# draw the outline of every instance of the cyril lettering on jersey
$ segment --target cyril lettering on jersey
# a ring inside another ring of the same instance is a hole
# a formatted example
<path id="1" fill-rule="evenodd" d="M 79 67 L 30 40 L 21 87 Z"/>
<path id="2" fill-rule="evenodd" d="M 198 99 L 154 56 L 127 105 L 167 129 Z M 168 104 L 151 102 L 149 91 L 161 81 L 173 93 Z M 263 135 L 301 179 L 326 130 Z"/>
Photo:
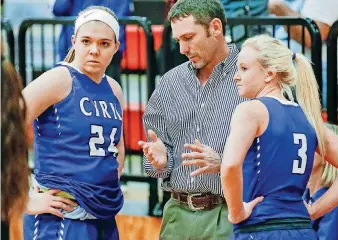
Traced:
<path id="1" fill-rule="evenodd" d="M 99 101 L 91 100 L 87 97 L 82 97 L 80 101 L 80 107 L 82 114 L 86 116 L 90 116 L 103 117 L 109 119 L 113 119 L 122 121 L 122 117 L 121 116 L 116 108 L 116 104 L 110 103 L 111 102 L 108 103 L 104 101 Z"/>

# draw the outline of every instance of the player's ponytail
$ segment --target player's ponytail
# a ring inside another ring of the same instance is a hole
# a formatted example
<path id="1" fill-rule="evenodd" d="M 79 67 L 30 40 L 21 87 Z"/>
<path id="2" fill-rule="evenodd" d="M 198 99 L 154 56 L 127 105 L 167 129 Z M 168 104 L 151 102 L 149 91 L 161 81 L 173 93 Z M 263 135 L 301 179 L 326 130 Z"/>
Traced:
<path id="1" fill-rule="evenodd" d="M 64 60 L 66 62 L 70 63 L 74 60 L 75 54 L 75 50 L 72 46 L 71 48 L 68 52 Z"/>
<path id="2" fill-rule="evenodd" d="M 278 40 L 266 35 L 259 35 L 248 39 L 243 43 L 243 47 L 249 46 L 257 50 L 257 60 L 262 67 L 267 71 L 272 70 L 278 74 L 279 78 L 279 84 L 282 92 L 288 93 L 290 99 L 292 99 L 290 95 L 290 88 L 292 85 L 296 85 L 296 94 L 297 100 L 304 112 L 307 118 L 316 131 L 318 142 L 318 144 L 321 156 L 325 156 L 324 125 L 321 114 L 321 106 L 319 98 L 318 87 L 310 62 L 303 54 L 295 54 Z"/>
<path id="3" fill-rule="evenodd" d="M 308 59 L 304 55 L 300 54 L 295 54 L 294 64 L 295 66 L 297 76 L 296 79 L 296 94 L 297 100 L 304 112 L 316 131 L 320 153 L 323 158 L 325 155 L 324 129 L 323 119 L 321 113 L 321 106 L 318 89 L 318 85 L 310 63 Z"/>

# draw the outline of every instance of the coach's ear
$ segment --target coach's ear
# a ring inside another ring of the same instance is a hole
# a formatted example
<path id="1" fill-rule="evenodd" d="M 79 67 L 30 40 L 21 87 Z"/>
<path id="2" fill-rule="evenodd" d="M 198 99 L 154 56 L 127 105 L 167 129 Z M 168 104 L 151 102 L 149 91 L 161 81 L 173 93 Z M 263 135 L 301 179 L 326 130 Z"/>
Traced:
<path id="1" fill-rule="evenodd" d="M 223 36 L 223 28 L 221 20 L 217 18 L 214 18 L 209 24 L 209 26 L 210 34 L 215 37 L 222 36 Z"/>

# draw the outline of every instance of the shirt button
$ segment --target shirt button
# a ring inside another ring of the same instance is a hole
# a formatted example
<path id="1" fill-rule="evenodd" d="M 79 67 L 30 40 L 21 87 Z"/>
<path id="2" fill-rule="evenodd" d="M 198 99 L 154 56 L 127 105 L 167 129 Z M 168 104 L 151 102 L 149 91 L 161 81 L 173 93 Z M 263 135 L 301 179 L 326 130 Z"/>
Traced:
<path id="1" fill-rule="evenodd" d="M 204 107 L 204 103 L 202 103 L 201 106 L 202 109 Z"/>
<path id="2" fill-rule="evenodd" d="M 198 126 L 197 125 L 196 131 L 199 132 L 200 130 Z"/>

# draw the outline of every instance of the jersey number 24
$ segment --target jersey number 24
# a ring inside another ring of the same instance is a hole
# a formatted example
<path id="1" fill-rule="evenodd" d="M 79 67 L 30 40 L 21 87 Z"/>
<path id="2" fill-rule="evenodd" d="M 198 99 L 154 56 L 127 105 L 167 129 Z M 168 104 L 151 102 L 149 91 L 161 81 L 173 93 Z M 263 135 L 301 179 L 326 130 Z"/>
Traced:
<path id="1" fill-rule="evenodd" d="M 90 152 L 90 156 L 105 156 L 105 150 L 101 147 L 95 145 L 100 145 L 104 144 L 103 127 L 99 125 L 91 125 L 91 134 L 97 134 L 97 136 L 93 137 L 90 138 L 89 143 Z M 108 148 L 108 152 L 113 152 L 115 157 L 118 152 L 118 150 L 116 147 L 114 143 L 116 131 L 117 131 L 117 128 L 112 128 L 112 130 L 110 136 L 110 144 Z"/>

